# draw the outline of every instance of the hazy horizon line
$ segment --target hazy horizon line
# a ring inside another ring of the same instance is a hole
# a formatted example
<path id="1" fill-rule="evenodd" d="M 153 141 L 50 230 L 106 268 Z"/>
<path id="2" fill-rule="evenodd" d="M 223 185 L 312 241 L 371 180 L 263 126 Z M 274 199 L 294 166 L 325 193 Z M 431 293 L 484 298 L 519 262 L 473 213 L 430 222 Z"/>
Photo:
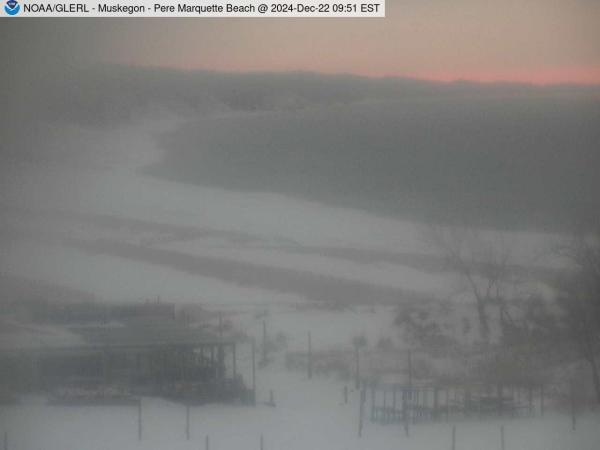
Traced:
<path id="1" fill-rule="evenodd" d="M 90 67 L 118 67 L 138 69 L 161 70 L 179 73 L 199 74 L 204 73 L 231 75 L 309 75 L 327 77 L 351 78 L 370 81 L 412 81 L 444 85 L 469 84 L 485 86 L 515 86 L 545 88 L 564 87 L 600 88 L 600 79 L 594 82 L 584 82 L 570 81 L 548 82 L 505 78 L 489 79 L 480 79 L 464 77 L 451 77 L 447 78 L 412 74 L 380 74 L 356 73 L 345 71 L 322 71 L 311 69 L 239 69 L 241 70 L 218 68 L 186 67 L 146 64 L 114 62 L 101 62 L 90 65 Z"/>

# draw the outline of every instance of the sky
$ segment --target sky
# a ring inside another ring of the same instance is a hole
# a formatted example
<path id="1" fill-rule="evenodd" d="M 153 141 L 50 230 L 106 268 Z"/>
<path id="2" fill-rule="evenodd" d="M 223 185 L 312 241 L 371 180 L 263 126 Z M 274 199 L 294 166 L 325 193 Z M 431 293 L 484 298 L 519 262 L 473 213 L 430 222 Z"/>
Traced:
<path id="1" fill-rule="evenodd" d="M 3 21 L 0 31 L 14 69 L 19 70 L 19 62 L 45 70 L 82 64 L 102 62 L 192 70 L 197 69 L 240 72 L 253 71 L 310 71 L 324 73 L 346 73 L 371 77 L 402 76 L 433 80 L 514 81 L 541 84 L 566 83 L 600 84 L 600 2 L 593 0 L 508 0 L 500 2 L 491 0 L 388 0 L 387 17 L 382 19 L 185 19 L 52 20 Z"/>

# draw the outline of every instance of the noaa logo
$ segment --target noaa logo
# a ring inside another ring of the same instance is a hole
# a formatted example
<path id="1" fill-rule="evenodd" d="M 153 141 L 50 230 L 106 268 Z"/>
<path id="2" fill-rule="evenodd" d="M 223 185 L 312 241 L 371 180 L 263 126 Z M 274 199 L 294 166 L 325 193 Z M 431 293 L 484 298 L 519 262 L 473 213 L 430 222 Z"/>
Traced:
<path id="1" fill-rule="evenodd" d="M 4 7 L 6 14 L 13 16 L 19 13 L 20 11 L 20 6 L 16 0 L 7 0 L 6 4 Z"/>

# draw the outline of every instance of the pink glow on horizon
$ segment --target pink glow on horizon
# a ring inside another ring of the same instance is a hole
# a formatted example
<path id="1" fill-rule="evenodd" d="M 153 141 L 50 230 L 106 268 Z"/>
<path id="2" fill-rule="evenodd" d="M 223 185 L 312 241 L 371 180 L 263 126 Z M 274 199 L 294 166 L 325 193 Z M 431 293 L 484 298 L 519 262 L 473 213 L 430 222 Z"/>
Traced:
<path id="1" fill-rule="evenodd" d="M 525 84 L 542 85 L 570 84 L 587 85 L 596 85 L 600 84 L 600 67 L 583 67 L 579 68 L 559 68 L 532 70 L 495 71 L 447 72 L 423 73 L 406 74 L 405 76 L 428 80 L 444 82 L 463 81 L 469 81 L 485 83 L 504 82 L 527 83 Z"/>
<path id="2" fill-rule="evenodd" d="M 393 77 L 418 79 L 437 82 L 449 82 L 464 81 L 480 83 L 519 83 L 543 86 L 550 85 L 570 84 L 579 85 L 600 85 L 600 66 L 586 67 L 570 67 L 539 69 L 506 70 L 496 71 L 492 70 L 486 71 L 449 71 L 407 72 L 388 70 L 362 70 L 358 67 L 334 69 L 330 68 L 309 67 L 302 69 L 293 67 L 287 68 L 283 65 L 275 65 L 271 67 L 241 66 L 230 64 L 221 64 L 210 67 L 191 64 L 187 65 L 169 65 L 172 69 L 189 71 L 202 70 L 229 72 L 231 73 L 264 72 L 284 73 L 297 71 L 319 73 L 329 75 L 339 75 L 343 74 L 361 76 L 371 78 L 386 78 Z M 150 67 L 162 67 L 160 66 L 132 63 L 134 65 Z M 128 60 L 125 64 L 132 64 Z"/>

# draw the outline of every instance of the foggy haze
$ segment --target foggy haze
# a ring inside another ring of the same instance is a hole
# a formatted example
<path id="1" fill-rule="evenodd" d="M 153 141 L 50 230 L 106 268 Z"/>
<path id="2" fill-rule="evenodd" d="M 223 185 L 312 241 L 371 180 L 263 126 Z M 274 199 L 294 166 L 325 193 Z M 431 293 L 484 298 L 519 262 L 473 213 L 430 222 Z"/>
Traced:
<path id="1" fill-rule="evenodd" d="M 65 72 L 60 80 L 51 77 L 41 82 L 30 105 L 23 98 L 19 120 L 4 122 L 2 210 L 3 238 L 18 255 L 26 252 L 15 242 L 51 242 L 58 258 L 62 248 L 83 248 L 87 239 L 114 238 L 113 231 L 129 230 L 120 239 L 148 242 L 203 240 L 237 248 L 225 256 L 235 261 L 263 246 L 275 254 L 266 265 L 278 266 L 277 257 L 303 260 L 289 250 L 309 246 L 317 256 L 332 246 L 373 252 L 369 261 L 378 261 L 378 250 L 416 255 L 428 251 L 420 240 L 417 221 L 469 225 L 508 230 L 567 230 L 598 207 L 597 178 L 600 109 L 595 87 L 455 84 L 444 84 L 404 79 L 371 80 L 357 77 L 304 74 L 228 74 L 96 66 L 86 70 Z M 11 252 L 4 252 L 2 273 L 62 284 L 59 264 L 50 275 L 35 247 L 27 246 L 27 267 L 20 267 Z M 315 300 L 306 290 L 313 288 L 294 289 L 273 270 L 267 268 L 259 287 L 294 291 Z M 227 270 L 216 271 L 211 264 L 192 273 L 247 284 Z M 319 294 L 316 299 L 338 300 L 345 293 L 340 285 L 339 293 Z M 161 264 L 159 255 L 143 257 L 146 262 Z M 86 289 L 80 274 L 73 288 Z M 93 250 L 122 258 L 126 255 L 106 250 Z M 127 289 L 123 296 L 150 292 Z M 316 263 L 306 256 L 300 267 Z M 113 301 L 120 295 L 111 291 Z"/>
<path id="2" fill-rule="evenodd" d="M 503 14 L 490 2 L 463 1 L 453 11 L 439 2 L 394 2 L 385 21 L 111 21 L 11 21 L 1 20 L 2 58 L 0 96 L 0 428 L 10 449 L 115 448 L 210 448 L 235 448 L 306 449 L 461 448 L 591 449 L 598 445 L 600 310 L 598 306 L 598 225 L 600 206 L 600 98 L 597 5 L 580 0 L 553 4 L 508 2 Z M 445 33 L 463 24 L 454 41 Z"/>

